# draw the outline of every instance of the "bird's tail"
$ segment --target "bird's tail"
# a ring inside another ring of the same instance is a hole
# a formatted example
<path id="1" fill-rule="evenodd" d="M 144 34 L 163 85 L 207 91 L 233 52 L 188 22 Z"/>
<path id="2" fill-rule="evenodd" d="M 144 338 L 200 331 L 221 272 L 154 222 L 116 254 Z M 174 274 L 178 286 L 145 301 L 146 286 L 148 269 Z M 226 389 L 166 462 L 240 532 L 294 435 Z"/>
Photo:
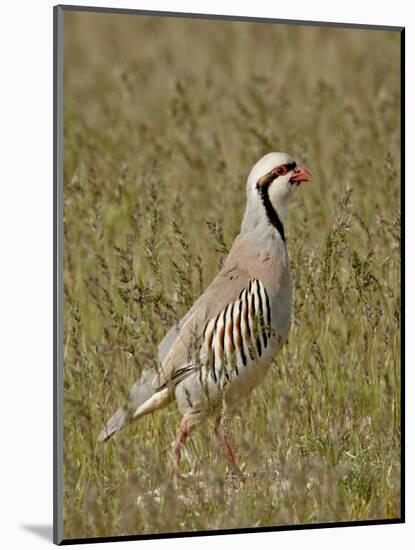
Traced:
<path id="1" fill-rule="evenodd" d="M 171 397 L 169 389 L 155 390 L 152 386 L 152 382 L 156 373 L 154 368 L 143 373 L 139 380 L 133 386 L 130 391 L 126 405 L 120 407 L 115 413 L 107 422 L 98 437 L 100 442 L 105 442 L 115 433 L 119 431 L 130 423 L 147 414 L 168 405 L 171 401 Z"/>

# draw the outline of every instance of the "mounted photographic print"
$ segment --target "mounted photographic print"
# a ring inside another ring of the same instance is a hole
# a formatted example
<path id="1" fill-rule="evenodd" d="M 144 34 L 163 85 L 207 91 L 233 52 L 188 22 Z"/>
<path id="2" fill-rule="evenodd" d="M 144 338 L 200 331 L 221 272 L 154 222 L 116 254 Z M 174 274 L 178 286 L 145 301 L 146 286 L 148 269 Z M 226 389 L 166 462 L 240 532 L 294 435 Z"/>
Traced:
<path id="1" fill-rule="evenodd" d="M 401 211 L 403 199 L 403 28 L 61 6 L 55 7 L 55 426 L 54 542 L 70 543 L 398 522 L 404 521 L 402 411 L 403 381 L 401 313 Z"/>

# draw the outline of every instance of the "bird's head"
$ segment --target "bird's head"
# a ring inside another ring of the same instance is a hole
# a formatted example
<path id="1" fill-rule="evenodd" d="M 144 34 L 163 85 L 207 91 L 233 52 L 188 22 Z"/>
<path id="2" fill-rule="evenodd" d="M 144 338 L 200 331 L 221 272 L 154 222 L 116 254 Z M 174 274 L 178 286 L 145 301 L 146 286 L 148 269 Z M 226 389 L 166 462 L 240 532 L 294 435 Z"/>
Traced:
<path id="1" fill-rule="evenodd" d="M 294 159 L 286 153 L 277 152 L 268 154 L 263 157 L 255 164 L 250 173 L 248 179 L 248 195 L 256 194 L 261 197 L 267 193 L 273 206 L 277 209 L 286 204 L 293 191 L 299 187 L 302 182 L 309 182 L 310 175 L 308 171 L 298 166 Z"/>
<path id="2" fill-rule="evenodd" d="M 287 206 L 290 197 L 302 182 L 309 182 L 310 174 L 306 169 L 299 167 L 294 159 L 286 153 L 278 152 L 272 152 L 261 158 L 252 168 L 247 181 L 247 197 L 248 201 L 243 223 L 247 228 L 257 225 L 263 219 L 269 220 L 275 213 L 282 223 L 284 219 Z"/>

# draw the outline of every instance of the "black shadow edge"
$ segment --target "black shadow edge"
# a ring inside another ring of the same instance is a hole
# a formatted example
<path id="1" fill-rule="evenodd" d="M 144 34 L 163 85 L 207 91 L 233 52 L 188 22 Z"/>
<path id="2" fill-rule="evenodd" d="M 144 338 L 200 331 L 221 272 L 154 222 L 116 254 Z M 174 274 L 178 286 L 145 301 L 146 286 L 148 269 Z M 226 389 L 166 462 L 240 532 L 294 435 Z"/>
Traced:
<path id="1" fill-rule="evenodd" d="M 85 544 L 108 542 L 133 541 L 155 539 L 182 538 L 223 535 L 261 533 L 313 529 L 348 527 L 370 526 L 396 524 L 405 523 L 401 518 L 394 518 L 390 519 L 368 520 L 310 524 L 304 524 L 281 526 L 261 527 L 234 529 L 213 530 L 188 532 L 150 534 L 102 537 L 75 539 L 63 539 L 59 545 Z"/>
<path id="2" fill-rule="evenodd" d="M 54 544 L 61 544 L 63 537 L 63 181 L 63 10 L 61 6 L 54 6 L 53 11 L 53 540 Z"/>
<path id="3" fill-rule="evenodd" d="M 400 121 L 401 129 L 401 156 L 400 160 L 401 176 L 401 275 L 400 287 L 401 291 L 401 411 L 401 509 L 401 518 L 405 523 L 405 500 L 406 496 L 405 483 L 405 467 L 406 463 L 405 458 L 405 370 L 406 363 L 405 360 L 405 206 L 405 181 L 406 177 L 405 170 L 405 151 L 406 147 L 405 136 L 405 27 L 401 32 L 401 55 L 400 66 L 401 84 L 400 111 L 401 117 Z"/>

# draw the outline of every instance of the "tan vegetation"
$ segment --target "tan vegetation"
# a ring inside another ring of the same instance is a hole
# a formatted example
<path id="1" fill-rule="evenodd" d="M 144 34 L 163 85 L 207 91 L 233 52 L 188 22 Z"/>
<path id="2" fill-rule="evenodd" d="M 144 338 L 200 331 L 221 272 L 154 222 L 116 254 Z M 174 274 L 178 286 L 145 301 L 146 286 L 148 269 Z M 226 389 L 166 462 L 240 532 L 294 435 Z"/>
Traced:
<path id="1" fill-rule="evenodd" d="M 219 529 L 400 517 L 400 219 L 399 34 L 391 32 L 95 14 L 65 12 L 64 157 L 64 269 L 65 303 L 64 360 L 65 538 Z M 125 428 L 102 449 L 96 439 L 101 428 L 141 372 L 156 362 L 157 346 L 166 330 L 185 313 L 215 274 L 239 228 L 245 202 L 245 182 L 249 169 L 266 151 L 287 151 L 312 172 L 313 182 L 298 191 L 287 216 L 286 233 L 295 286 L 294 320 L 289 340 L 269 376 L 231 423 L 249 481 L 239 488 L 229 476 L 209 427 L 194 433 L 183 460 L 183 471 L 204 474 L 203 482 L 191 475 L 187 484 L 175 489 L 168 474 L 168 453 L 180 418 L 174 407 Z"/>

